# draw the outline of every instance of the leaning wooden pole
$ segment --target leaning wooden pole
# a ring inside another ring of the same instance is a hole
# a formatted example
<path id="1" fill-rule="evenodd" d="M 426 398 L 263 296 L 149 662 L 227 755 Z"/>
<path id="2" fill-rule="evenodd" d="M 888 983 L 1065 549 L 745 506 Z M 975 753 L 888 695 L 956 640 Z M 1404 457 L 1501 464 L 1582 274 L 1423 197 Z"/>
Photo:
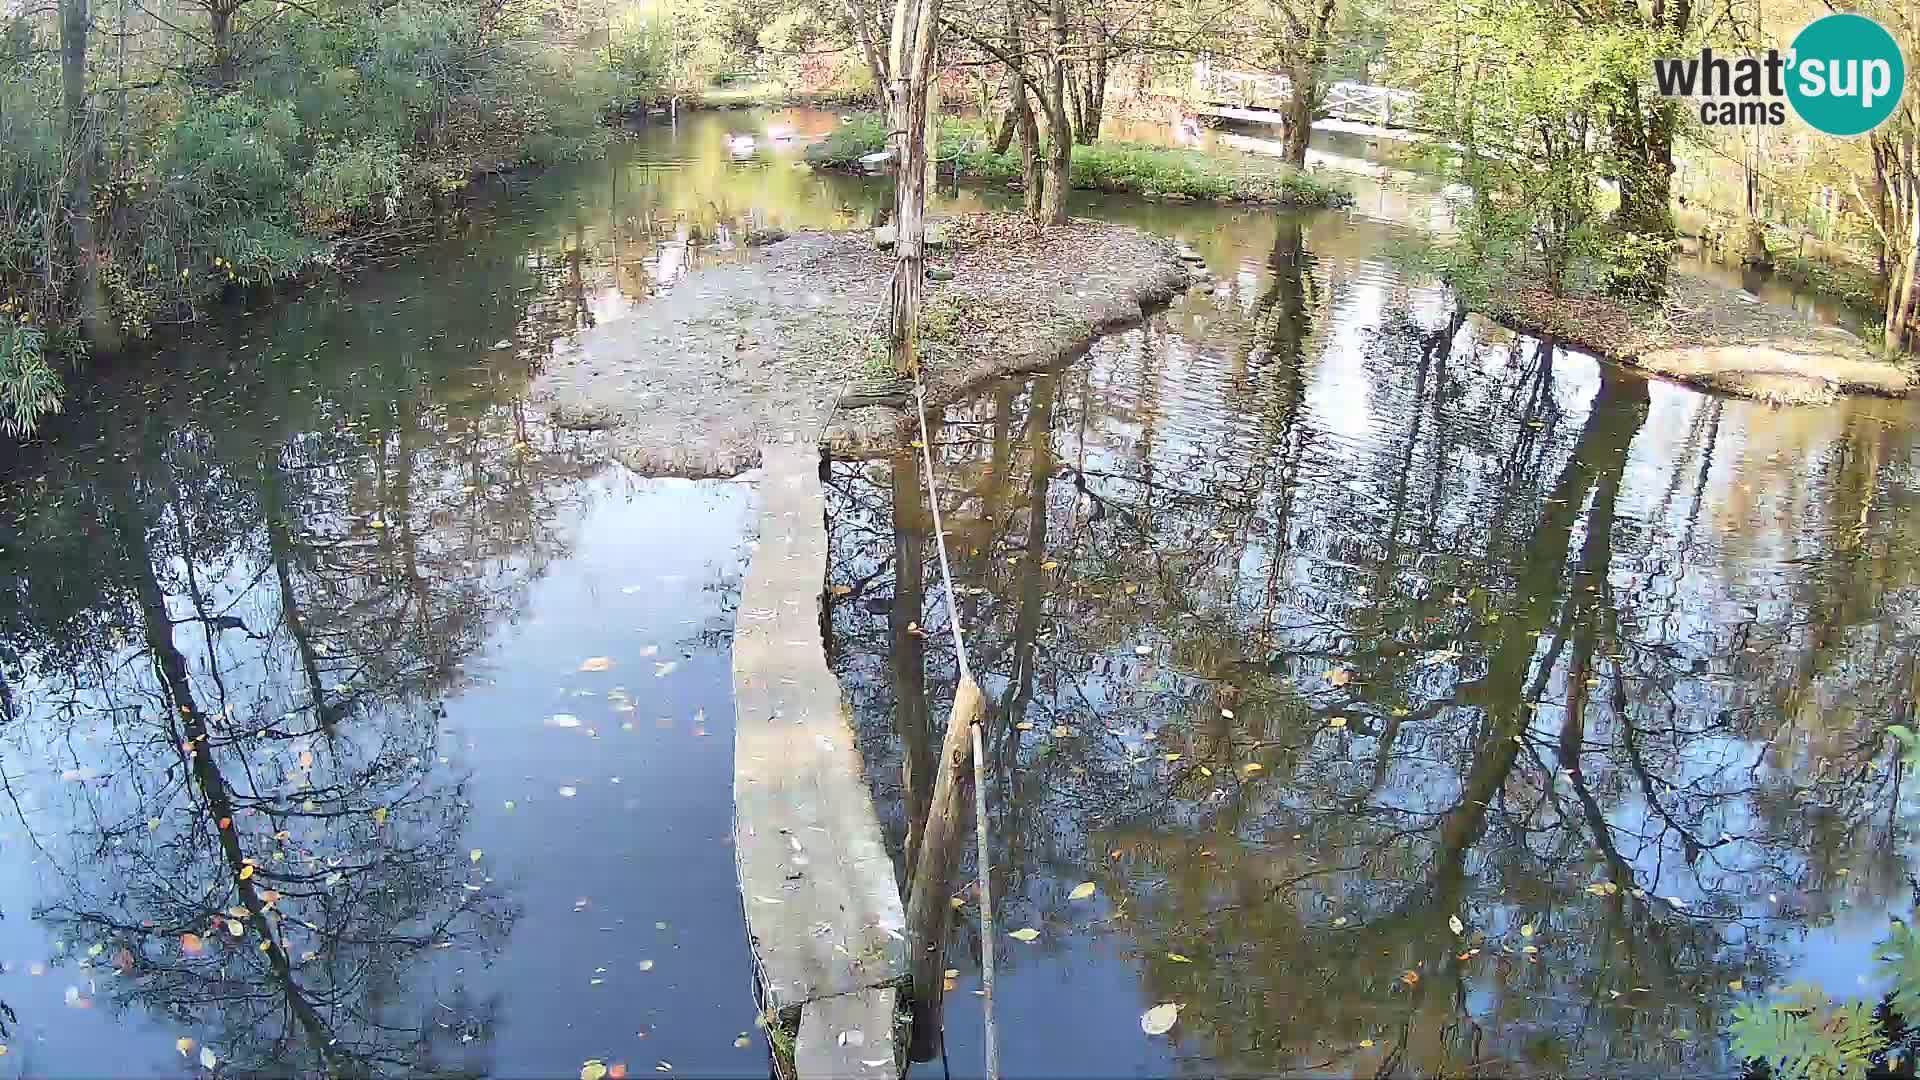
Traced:
<path id="1" fill-rule="evenodd" d="M 983 694 L 970 675 L 961 676 L 945 734 L 927 822 L 922 834 L 917 861 L 910 881 L 906 916 L 910 954 L 911 989 L 915 1021 L 913 1043 L 916 1058 L 929 1055 L 939 1028 L 944 998 L 944 950 L 953 906 L 950 897 L 960 851 L 966 839 L 966 811 L 970 801 L 971 727 L 984 718 Z"/>

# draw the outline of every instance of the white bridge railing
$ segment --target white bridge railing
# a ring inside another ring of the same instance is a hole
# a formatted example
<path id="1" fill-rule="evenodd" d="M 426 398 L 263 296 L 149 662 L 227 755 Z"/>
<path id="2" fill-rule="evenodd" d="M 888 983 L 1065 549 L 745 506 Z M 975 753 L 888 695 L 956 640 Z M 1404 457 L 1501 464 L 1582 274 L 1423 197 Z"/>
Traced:
<path id="1" fill-rule="evenodd" d="M 1193 90 L 1195 100 L 1202 104 L 1233 107 L 1249 111 L 1280 112 L 1291 98 L 1291 82 L 1285 75 L 1217 69 L 1204 60 L 1195 64 Z M 1345 81 L 1329 84 L 1318 115 L 1350 122 L 1390 127 L 1408 127 L 1414 116 L 1415 96 L 1414 92 Z"/>

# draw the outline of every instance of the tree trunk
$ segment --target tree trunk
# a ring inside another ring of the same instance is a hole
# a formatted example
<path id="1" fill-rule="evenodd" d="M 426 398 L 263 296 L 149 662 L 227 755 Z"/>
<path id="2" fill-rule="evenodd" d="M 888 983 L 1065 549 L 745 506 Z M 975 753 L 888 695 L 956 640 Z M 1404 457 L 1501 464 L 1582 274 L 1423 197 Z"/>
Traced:
<path id="1" fill-rule="evenodd" d="M 888 108 L 888 89 L 889 79 L 886 58 L 879 52 L 865 0 L 846 0 L 849 20 L 852 25 L 866 65 L 873 82 L 873 90 L 878 108 L 884 113 Z"/>
<path id="2" fill-rule="evenodd" d="M 235 10 L 223 3 L 209 9 L 214 85 L 222 90 L 232 86 L 236 76 L 236 65 L 233 52 L 232 33 L 232 18 Z"/>
<path id="3" fill-rule="evenodd" d="M 1047 180 L 1041 199 L 1040 223 L 1046 225 L 1064 224 L 1067 220 L 1066 196 L 1071 183 L 1071 153 L 1073 137 L 1066 101 L 1064 53 L 1068 42 L 1066 0 L 1051 0 L 1051 34 L 1046 105 L 1048 120 L 1047 145 Z"/>
<path id="4" fill-rule="evenodd" d="M 1102 27 L 1095 31 L 1093 56 L 1087 66 L 1084 81 L 1076 82 L 1076 109 L 1075 142 L 1089 146 L 1097 140 L 1102 123 L 1109 67 L 1107 31 Z"/>
<path id="5" fill-rule="evenodd" d="M 70 301 L 78 311 L 83 334 L 91 348 L 108 352 L 118 347 L 118 336 L 107 313 L 99 277 L 99 255 L 94 216 L 94 186 L 100 163 L 100 149 L 86 86 L 86 75 L 90 21 L 87 0 L 60 0 L 62 93 L 66 154 L 64 207 L 68 233 L 66 246 L 74 271 L 69 283 Z"/>
<path id="6" fill-rule="evenodd" d="M 1906 224 L 1904 263 L 1896 288 L 1890 282 L 1884 344 L 1887 356 L 1891 358 L 1906 347 L 1916 272 L 1920 272 L 1920 199 L 1909 195 L 1910 214 Z"/>
<path id="7" fill-rule="evenodd" d="M 1041 140 L 1037 120 L 1024 84 L 1016 84 L 1015 122 L 1021 145 L 1022 178 L 1025 214 L 1036 226 L 1043 222 L 1043 203 L 1047 180 L 1042 164 Z"/>
<path id="8" fill-rule="evenodd" d="M 1304 170 L 1311 137 L 1311 130 L 1318 94 L 1318 73 L 1310 65 L 1302 64 L 1289 74 L 1290 97 L 1284 119 L 1284 161 L 1294 169 Z"/>
<path id="9" fill-rule="evenodd" d="M 924 288 L 925 201 L 930 155 L 929 85 L 934 76 L 933 57 L 941 0 L 898 0 L 889 66 L 893 76 L 889 97 L 896 162 L 895 265 L 890 288 L 889 339 L 893 364 L 898 373 L 918 375 L 916 338 Z"/>

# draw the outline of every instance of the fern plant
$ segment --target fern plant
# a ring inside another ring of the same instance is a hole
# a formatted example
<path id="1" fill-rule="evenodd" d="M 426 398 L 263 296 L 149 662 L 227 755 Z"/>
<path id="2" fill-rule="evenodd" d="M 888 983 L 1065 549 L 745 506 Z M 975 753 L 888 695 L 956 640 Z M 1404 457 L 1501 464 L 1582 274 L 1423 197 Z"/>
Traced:
<path id="1" fill-rule="evenodd" d="M 1887 1041 L 1878 1028 L 1872 1006 L 1864 1001 L 1834 1002 L 1816 987 L 1797 983 L 1772 1002 L 1745 1003 L 1736 1009 L 1732 1023 L 1732 1050 L 1742 1058 L 1765 1061 L 1777 1076 L 1818 1080 L 1855 1080 L 1864 1076 L 1875 1055 L 1887 1050 Z"/>

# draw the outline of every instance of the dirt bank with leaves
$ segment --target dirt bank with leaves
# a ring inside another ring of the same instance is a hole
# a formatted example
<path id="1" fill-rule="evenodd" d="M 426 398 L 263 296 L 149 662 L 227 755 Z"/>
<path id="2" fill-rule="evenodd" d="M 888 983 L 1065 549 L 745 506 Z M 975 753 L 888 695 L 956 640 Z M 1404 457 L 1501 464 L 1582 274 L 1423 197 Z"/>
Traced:
<path id="1" fill-rule="evenodd" d="M 1514 329 L 1559 339 L 1638 369 L 1711 390 L 1783 404 L 1825 404 L 1846 393 L 1904 397 L 1920 389 L 1920 372 L 1912 365 L 1884 361 L 1854 335 L 1837 327 L 1816 324 L 1790 308 L 1764 302 L 1690 274 L 1676 271 L 1671 275 L 1669 294 L 1663 304 L 1635 303 L 1598 295 L 1554 295 L 1544 287 L 1515 283 L 1490 291 L 1473 306 Z"/>
<path id="2" fill-rule="evenodd" d="M 762 436 L 792 427 L 796 418 L 827 415 L 845 394 L 858 403 L 872 390 L 898 395 L 882 336 L 892 255 L 875 249 L 868 234 L 808 232 L 772 244 L 746 263 L 697 271 L 643 310 L 562 341 L 532 392 L 562 427 L 607 430 L 613 454 L 637 472 L 724 477 L 756 466 Z M 1132 227 L 1080 220 L 1038 232 L 1017 216 L 977 215 L 945 222 L 949 244 L 930 254 L 926 312 L 922 327 L 923 377 L 933 406 L 955 400 L 982 379 L 1049 366 L 1079 351 L 1105 332 L 1141 320 L 1147 307 L 1167 301 L 1188 283 L 1175 243 Z M 834 417 L 827 440 L 843 453 L 883 445 L 899 438 L 912 414 L 897 407 L 851 404 Z"/>

